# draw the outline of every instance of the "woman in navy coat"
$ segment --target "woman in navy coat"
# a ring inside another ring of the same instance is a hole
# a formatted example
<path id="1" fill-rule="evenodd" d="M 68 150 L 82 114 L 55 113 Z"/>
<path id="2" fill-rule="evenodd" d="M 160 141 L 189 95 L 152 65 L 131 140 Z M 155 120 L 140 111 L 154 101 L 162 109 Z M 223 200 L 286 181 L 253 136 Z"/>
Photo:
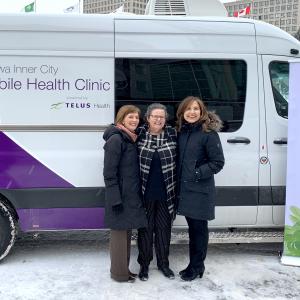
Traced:
<path id="1" fill-rule="evenodd" d="M 202 277 L 205 269 L 204 262 L 206 255 L 208 243 L 208 220 L 213 220 L 215 217 L 215 189 L 214 174 L 216 174 L 224 167 L 224 156 L 220 140 L 217 132 L 221 129 L 222 123 L 218 116 L 212 112 L 208 112 L 204 104 L 199 98 L 190 96 L 182 101 L 177 111 L 177 125 L 178 133 L 179 161 L 178 168 L 179 180 L 178 214 L 185 216 L 188 224 L 189 232 L 189 255 L 190 261 L 188 267 L 179 273 L 182 279 L 186 281 L 191 281 L 198 277 Z"/>

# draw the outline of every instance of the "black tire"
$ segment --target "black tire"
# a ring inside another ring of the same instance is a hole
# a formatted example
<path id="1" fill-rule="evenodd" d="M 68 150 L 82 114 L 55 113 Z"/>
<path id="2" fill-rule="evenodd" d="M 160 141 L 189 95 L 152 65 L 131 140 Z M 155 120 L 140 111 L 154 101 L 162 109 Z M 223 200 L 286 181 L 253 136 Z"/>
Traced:
<path id="1" fill-rule="evenodd" d="M 1 201 L 0 202 L 0 261 L 9 253 L 14 244 L 16 238 L 17 232 L 16 221 L 13 214 L 12 213 L 8 207 Z"/>

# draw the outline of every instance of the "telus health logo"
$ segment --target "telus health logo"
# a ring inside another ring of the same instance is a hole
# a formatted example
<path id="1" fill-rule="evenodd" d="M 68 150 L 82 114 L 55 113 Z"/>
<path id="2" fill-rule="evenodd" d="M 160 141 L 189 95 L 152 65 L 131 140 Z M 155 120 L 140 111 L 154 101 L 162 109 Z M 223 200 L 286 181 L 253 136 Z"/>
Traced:
<path id="1" fill-rule="evenodd" d="M 50 108 L 51 110 L 70 109 L 72 110 L 77 109 L 97 109 L 110 108 L 110 105 L 106 103 L 98 104 L 100 103 L 82 102 L 59 102 L 51 104 Z"/>

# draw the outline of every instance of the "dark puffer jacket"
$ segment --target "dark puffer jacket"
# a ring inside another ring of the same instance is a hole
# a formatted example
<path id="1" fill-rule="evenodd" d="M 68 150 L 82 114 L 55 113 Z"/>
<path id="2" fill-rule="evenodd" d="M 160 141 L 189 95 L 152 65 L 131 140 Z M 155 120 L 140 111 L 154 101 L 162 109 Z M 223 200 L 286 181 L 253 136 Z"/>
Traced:
<path id="1" fill-rule="evenodd" d="M 210 132 L 203 132 L 201 124 L 184 124 L 179 134 L 178 140 L 179 154 L 179 190 L 178 214 L 195 219 L 204 220 L 211 220 L 215 218 L 215 189 L 214 174 L 218 173 L 224 166 L 224 156 L 220 140 L 217 132 L 221 126 L 221 122 L 217 115 L 210 113 L 211 122 L 208 128 Z"/>
<path id="2" fill-rule="evenodd" d="M 139 176 L 139 170 L 137 150 L 137 146 L 126 133 L 113 125 L 111 125 L 104 133 L 103 137 L 106 142 L 104 146 L 104 168 L 103 172 L 106 190 L 105 191 L 105 216 L 104 221 L 107 228 L 118 230 L 122 230 L 142 228 L 147 226 L 145 211 L 142 205 Z M 118 204 L 123 204 L 123 211 L 119 213 L 115 213 L 111 207 Z"/>

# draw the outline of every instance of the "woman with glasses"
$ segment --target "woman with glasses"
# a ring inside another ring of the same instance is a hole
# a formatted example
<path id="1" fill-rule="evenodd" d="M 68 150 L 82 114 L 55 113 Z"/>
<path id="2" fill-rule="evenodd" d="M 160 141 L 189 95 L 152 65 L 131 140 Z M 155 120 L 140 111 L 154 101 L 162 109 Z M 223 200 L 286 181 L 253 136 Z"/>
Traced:
<path id="1" fill-rule="evenodd" d="M 138 259 L 140 266 L 139 278 L 143 281 L 148 281 L 149 265 L 153 258 L 153 238 L 155 249 L 158 269 L 162 272 L 164 276 L 170 279 L 174 279 L 174 273 L 169 267 L 169 259 L 168 261 L 171 232 L 171 227 L 175 213 L 174 209 L 176 177 L 176 130 L 165 124 L 168 116 L 166 107 L 158 103 L 154 103 L 149 106 L 145 115 L 146 124 L 138 129 L 138 148 L 143 199 L 148 221 L 148 227 L 138 230 L 138 248 L 139 252 Z"/>
<path id="2" fill-rule="evenodd" d="M 208 234 L 208 220 L 214 219 L 215 215 L 215 191 L 214 174 L 216 174 L 224 167 L 224 156 L 218 132 L 222 126 L 222 122 L 217 115 L 207 110 L 204 104 L 199 98 L 190 96 L 181 101 L 177 111 L 177 119 L 179 158 L 178 171 L 179 184 L 178 182 L 179 191 L 178 214 L 185 216 L 188 224 L 189 240 L 189 263 L 187 267 L 179 273 L 182 279 L 186 281 L 190 281 L 203 276 L 205 268 L 204 263 L 206 256 L 209 235 Z"/>

